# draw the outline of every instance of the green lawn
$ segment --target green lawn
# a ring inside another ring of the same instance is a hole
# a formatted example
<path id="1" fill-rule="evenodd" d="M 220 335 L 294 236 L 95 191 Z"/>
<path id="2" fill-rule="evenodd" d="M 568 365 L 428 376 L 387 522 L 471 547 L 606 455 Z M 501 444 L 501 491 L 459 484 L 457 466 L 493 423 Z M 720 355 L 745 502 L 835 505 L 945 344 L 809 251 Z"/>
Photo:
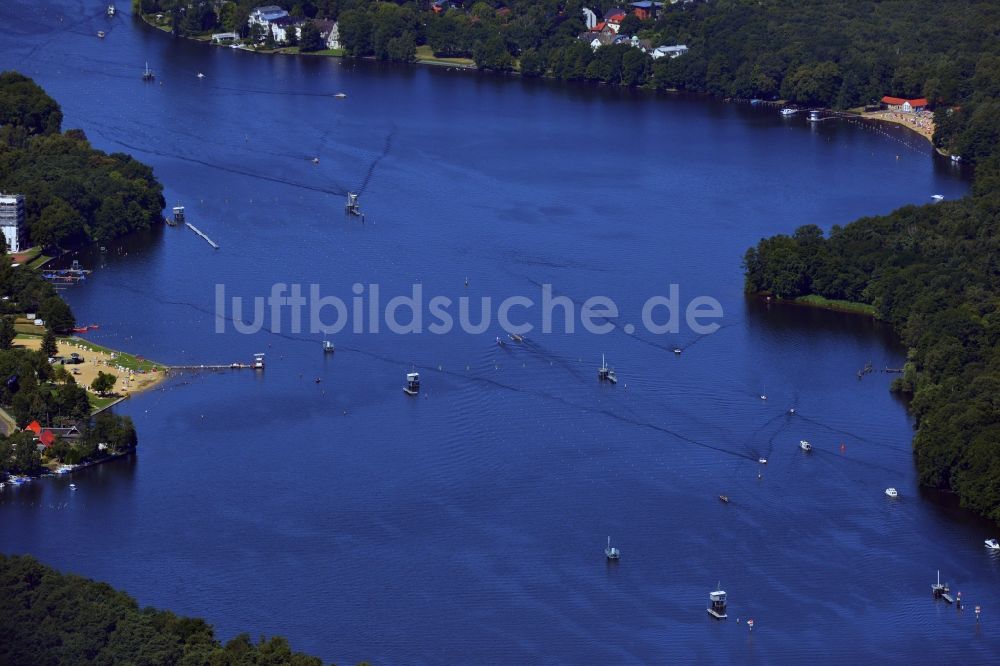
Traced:
<path id="1" fill-rule="evenodd" d="M 302 52 L 302 55 L 310 55 L 325 56 L 342 57 L 345 55 L 345 51 L 342 49 L 325 49 L 321 50 L 306 52 Z"/>
<path id="2" fill-rule="evenodd" d="M 118 355 L 115 361 L 117 365 L 134 370 L 138 372 L 150 372 L 154 367 L 162 369 L 168 367 L 163 364 L 147 359 L 141 359 L 134 355 L 104 347 L 79 337 L 75 336 L 69 338 L 75 343 L 79 344 L 86 349 Z"/>
<path id="3" fill-rule="evenodd" d="M 121 396 L 115 395 L 111 395 L 102 397 L 95 394 L 88 390 L 87 395 L 91 408 L 92 413 L 105 408 L 121 398 Z"/>
<path id="4" fill-rule="evenodd" d="M 843 300 L 828 299 L 817 295 L 809 295 L 796 298 L 795 302 L 811 306 L 824 308 L 834 310 L 868 315 L 873 317 L 877 316 L 877 310 L 871 305 Z"/>
<path id="5" fill-rule="evenodd" d="M 51 260 L 53 257 L 42 254 L 40 250 L 39 250 L 38 254 L 31 260 L 27 264 L 28 267 L 32 269 L 39 269 Z"/>
<path id="6" fill-rule="evenodd" d="M 439 57 L 435 56 L 432 49 L 429 45 L 424 45 L 416 47 L 416 59 L 420 61 L 437 62 L 465 66 L 475 66 L 474 60 L 467 58 L 463 58 L 459 57 L 455 58 Z"/>

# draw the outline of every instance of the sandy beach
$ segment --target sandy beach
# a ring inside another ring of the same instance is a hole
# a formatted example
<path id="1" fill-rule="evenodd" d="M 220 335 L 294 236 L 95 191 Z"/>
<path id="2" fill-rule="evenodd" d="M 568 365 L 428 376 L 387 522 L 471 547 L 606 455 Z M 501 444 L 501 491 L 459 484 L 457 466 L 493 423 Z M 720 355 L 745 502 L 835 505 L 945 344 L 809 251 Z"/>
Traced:
<path id="1" fill-rule="evenodd" d="M 918 133 L 929 141 L 932 141 L 935 126 L 932 113 L 928 112 L 914 113 L 906 113 L 894 111 L 884 110 L 882 111 L 868 112 L 861 114 L 861 117 L 872 120 L 876 120 L 893 123 L 907 128 Z"/>
<path id="2" fill-rule="evenodd" d="M 167 374 L 165 366 L 143 362 L 139 371 L 127 366 L 135 365 L 134 358 L 114 351 L 97 348 L 89 343 L 75 338 L 64 338 L 57 340 L 59 355 L 68 358 L 73 353 L 77 353 L 84 359 L 83 363 L 65 366 L 73 375 L 78 384 L 90 391 L 90 385 L 100 372 L 110 373 L 118 377 L 112 393 L 124 396 L 151 389 L 164 380 Z M 40 348 L 42 338 L 18 336 L 14 344 L 20 347 L 35 350 Z"/>

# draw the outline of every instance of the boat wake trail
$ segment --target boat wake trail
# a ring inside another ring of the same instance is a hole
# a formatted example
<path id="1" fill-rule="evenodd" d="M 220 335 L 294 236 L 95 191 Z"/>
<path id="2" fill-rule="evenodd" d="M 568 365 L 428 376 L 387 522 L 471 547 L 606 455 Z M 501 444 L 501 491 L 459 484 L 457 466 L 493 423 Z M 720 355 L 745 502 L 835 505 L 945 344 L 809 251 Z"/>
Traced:
<path id="1" fill-rule="evenodd" d="M 256 179 L 285 185 L 295 188 L 338 196 L 346 196 L 347 191 L 298 182 L 282 178 L 257 173 L 206 161 L 196 158 L 134 145 L 125 142 L 111 136 L 98 129 L 99 134 L 106 140 L 133 151 L 156 155 L 162 157 L 170 158 L 197 164 L 229 173 Z"/>
<path id="2" fill-rule="evenodd" d="M 901 453 L 909 454 L 909 449 L 891 445 L 881 441 L 870 439 L 852 432 L 837 428 L 807 417 L 796 412 L 795 416 L 805 421 L 825 429 L 831 432 L 835 432 L 861 442 L 886 449 Z"/>
<path id="3" fill-rule="evenodd" d="M 394 138 L 397 131 L 397 127 L 394 122 L 389 132 L 385 138 L 383 148 L 380 154 L 372 161 L 367 170 L 364 178 L 358 189 L 358 195 L 364 194 L 374 174 L 375 170 L 381 161 L 388 155 L 391 150 Z"/>

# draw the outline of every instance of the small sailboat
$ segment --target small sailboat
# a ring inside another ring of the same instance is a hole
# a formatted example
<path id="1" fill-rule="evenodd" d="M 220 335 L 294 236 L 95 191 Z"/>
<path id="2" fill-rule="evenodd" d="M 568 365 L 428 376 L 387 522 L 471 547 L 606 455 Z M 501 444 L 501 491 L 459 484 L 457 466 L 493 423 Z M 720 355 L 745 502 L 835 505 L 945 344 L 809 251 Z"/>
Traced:
<path id="1" fill-rule="evenodd" d="M 407 395 L 414 396 L 418 395 L 420 388 L 420 382 L 419 373 L 415 372 L 406 373 L 406 385 L 403 390 Z"/>
<path id="2" fill-rule="evenodd" d="M 987 539 L 984 543 L 987 548 L 994 551 L 1000 551 L 1000 542 L 996 539 Z"/>
<path id="3" fill-rule="evenodd" d="M 499 347 L 506 347 L 506 343 L 501 337 L 497 336 L 496 338 L 496 342 Z"/>
<path id="4" fill-rule="evenodd" d="M 144 71 L 142 75 L 142 79 L 147 82 L 151 81 L 155 78 L 155 74 L 149 67 L 147 62 L 146 62 Z"/>
<path id="5" fill-rule="evenodd" d="M 796 411 L 794 407 L 790 408 L 789 408 L 788 414 L 793 415 L 797 412 Z"/>
<path id="6" fill-rule="evenodd" d="M 115 16 L 117 11 L 115 5 L 112 3 L 107 6 L 106 12 L 107 16 L 111 17 Z"/>
<path id="7" fill-rule="evenodd" d="M 617 384 L 617 379 L 615 371 L 607 366 L 604 355 L 602 355 L 602 365 L 599 369 L 598 374 L 599 381 L 607 381 L 613 384 Z"/>
<path id="8" fill-rule="evenodd" d="M 896 488 L 892 487 L 888 487 L 885 491 L 886 496 L 893 498 L 897 498 L 899 494 Z"/>
<path id="9" fill-rule="evenodd" d="M 812 446 L 808 441 L 804 440 L 800 440 L 800 447 L 803 451 L 807 452 L 811 452 L 813 447 Z"/>
<path id="10" fill-rule="evenodd" d="M 724 503 L 728 504 L 730 501 L 729 497 L 726 495 L 721 494 L 717 497 Z"/>
<path id="11" fill-rule="evenodd" d="M 325 340 L 323 343 L 323 349 L 324 353 L 335 353 L 335 344 L 331 341 Z"/>
<path id="12" fill-rule="evenodd" d="M 320 159 L 318 157 L 314 157 L 311 161 L 314 165 L 318 165 L 320 163 Z"/>
<path id="13" fill-rule="evenodd" d="M 767 399 L 766 388 L 766 384 L 763 384 L 763 387 L 762 392 L 759 397 L 761 398 L 759 399 L 766 401 Z"/>
<path id="14" fill-rule="evenodd" d="M 197 78 L 200 79 L 204 79 L 205 77 L 205 75 L 203 73 L 199 72 L 197 74 Z"/>
<path id="15" fill-rule="evenodd" d="M 608 535 L 607 546 L 605 550 L 606 559 L 609 561 L 618 561 L 620 558 L 620 551 L 617 547 L 612 547 L 610 543 L 610 537 Z"/>
<path id="16" fill-rule="evenodd" d="M 97 36 L 102 39 L 105 37 L 105 32 L 102 30 L 97 32 Z"/>
<path id="17" fill-rule="evenodd" d="M 681 354 L 683 350 L 679 347 L 676 347 L 672 350 L 674 354 L 679 355 Z"/>
<path id="18" fill-rule="evenodd" d="M 516 333 L 512 333 L 508 335 L 512 340 L 519 343 L 523 343 L 524 341 L 524 337 Z"/>
<path id="19" fill-rule="evenodd" d="M 941 598 L 946 596 L 951 591 L 946 581 L 943 585 L 940 580 L 940 569 L 937 572 L 937 582 L 931 586 L 932 588 L 932 593 L 935 598 Z"/>

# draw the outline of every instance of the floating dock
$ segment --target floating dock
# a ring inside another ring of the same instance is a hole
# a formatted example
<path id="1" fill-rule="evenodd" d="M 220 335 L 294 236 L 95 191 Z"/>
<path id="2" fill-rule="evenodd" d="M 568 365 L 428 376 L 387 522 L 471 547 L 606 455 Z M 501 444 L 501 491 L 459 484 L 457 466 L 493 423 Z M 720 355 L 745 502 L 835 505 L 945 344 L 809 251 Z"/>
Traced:
<path id="1" fill-rule="evenodd" d="M 710 592 L 709 596 L 710 600 L 710 606 L 707 610 L 708 614 L 717 619 L 725 619 L 728 617 L 727 612 L 727 603 L 726 592 L 720 589 L 720 584 L 715 591 Z"/>
<path id="2" fill-rule="evenodd" d="M 415 372 L 406 373 L 406 385 L 403 390 L 407 395 L 414 396 L 418 395 L 420 388 L 420 382 L 419 373 Z"/>
<path id="3" fill-rule="evenodd" d="M 189 222 L 185 222 L 185 225 L 189 228 L 196 234 L 202 238 L 214 249 L 219 249 L 220 246 L 216 243 L 203 232 L 201 231 Z"/>

